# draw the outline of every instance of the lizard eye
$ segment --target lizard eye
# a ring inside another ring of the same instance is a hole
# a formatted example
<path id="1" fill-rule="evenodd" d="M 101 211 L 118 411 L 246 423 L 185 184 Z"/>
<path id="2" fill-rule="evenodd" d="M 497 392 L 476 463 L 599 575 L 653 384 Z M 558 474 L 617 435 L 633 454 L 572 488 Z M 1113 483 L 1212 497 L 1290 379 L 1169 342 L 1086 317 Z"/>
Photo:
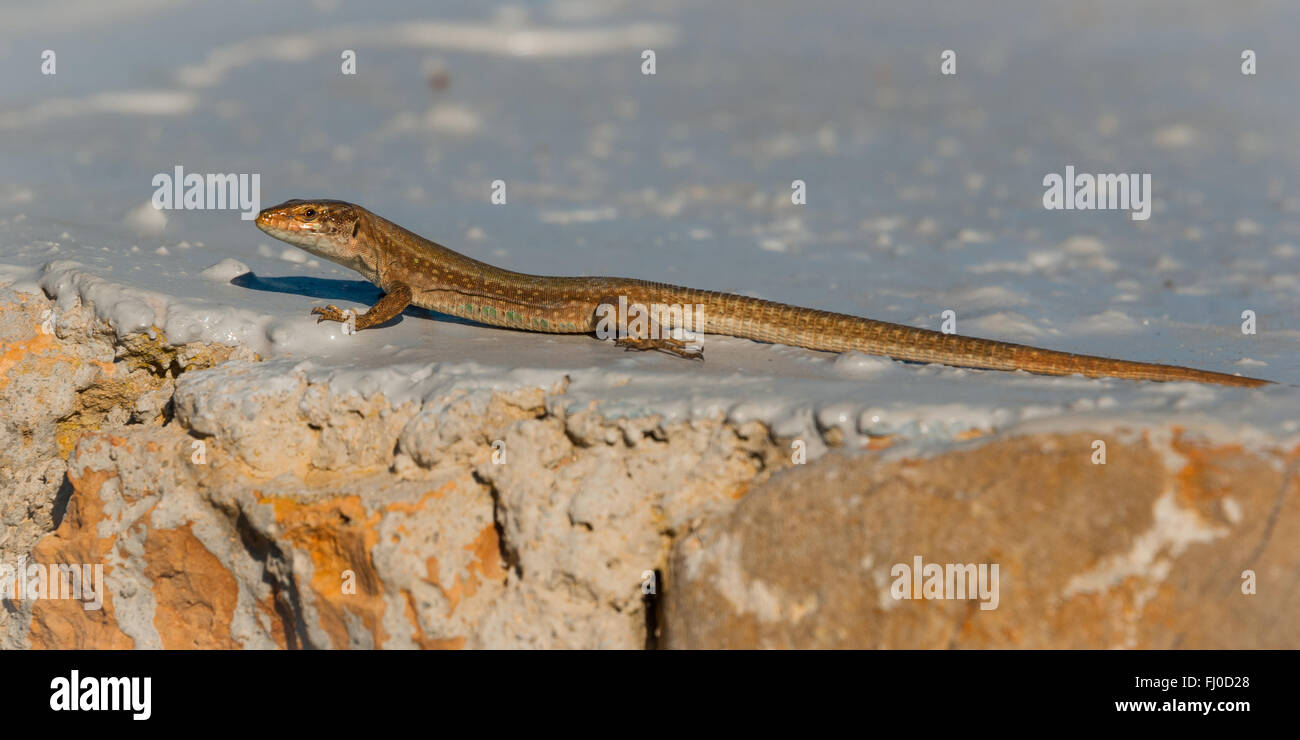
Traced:
<path id="1" fill-rule="evenodd" d="M 309 208 L 302 212 L 303 220 L 311 220 L 315 218 L 317 214 L 316 210 L 312 208 Z"/>

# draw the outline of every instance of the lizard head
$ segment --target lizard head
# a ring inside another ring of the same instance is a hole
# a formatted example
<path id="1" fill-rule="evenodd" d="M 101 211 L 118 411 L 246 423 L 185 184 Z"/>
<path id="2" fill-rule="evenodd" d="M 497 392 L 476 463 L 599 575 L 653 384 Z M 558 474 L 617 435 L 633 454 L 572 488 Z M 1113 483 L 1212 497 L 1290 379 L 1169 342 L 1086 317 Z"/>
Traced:
<path id="1" fill-rule="evenodd" d="M 350 203 L 334 200 L 302 200 L 294 199 L 263 210 L 257 215 L 256 226 L 267 234 L 321 257 L 365 273 L 372 256 L 372 251 L 363 241 L 357 238 L 361 223 L 363 209 Z"/>

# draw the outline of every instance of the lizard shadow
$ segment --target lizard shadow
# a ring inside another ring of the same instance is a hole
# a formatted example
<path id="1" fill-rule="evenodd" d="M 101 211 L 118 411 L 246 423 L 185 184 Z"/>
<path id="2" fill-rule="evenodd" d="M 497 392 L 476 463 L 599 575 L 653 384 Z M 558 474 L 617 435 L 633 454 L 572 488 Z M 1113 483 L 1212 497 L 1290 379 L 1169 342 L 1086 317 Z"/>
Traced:
<path id="1" fill-rule="evenodd" d="M 238 287 L 267 292 L 294 294 L 327 301 L 342 300 L 363 304 L 368 307 L 378 301 L 384 293 L 369 281 L 321 278 L 302 276 L 260 277 L 251 271 L 232 279 L 230 283 Z M 407 307 L 401 314 L 378 326 L 390 326 L 400 322 L 403 315 L 474 326 L 480 325 L 474 321 L 436 312 L 412 305 Z"/>

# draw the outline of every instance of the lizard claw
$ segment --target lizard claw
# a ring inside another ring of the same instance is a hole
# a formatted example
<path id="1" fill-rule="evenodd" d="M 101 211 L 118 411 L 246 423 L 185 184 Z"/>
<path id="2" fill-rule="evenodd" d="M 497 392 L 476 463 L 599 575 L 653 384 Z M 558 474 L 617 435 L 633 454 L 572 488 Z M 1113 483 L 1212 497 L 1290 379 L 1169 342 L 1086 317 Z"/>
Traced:
<path id="1" fill-rule="evenodd" d="M 661 338 L 655 339 L 628 337 L 618 337 L 615 342 L 626 349 L 639 351 L 654 350 L 660 351 L 687 359 L 704 360 L 702 345 L 691 345 L 674 338 Z"/>
<path id="2" fill-rule="evenodd" d="M 328 320 L 342 323 L 347 321 L 347 316 L 345 312 L 332 304 L 322 307 L 314 307 L 311 311 L 311 315 L 319 315 L 317 322 L 318 323 Z"/>
<path id="3" fill-rule="evenodd" d="M 351 309 L 342 310 L 331 304 L 324 307 L 317 307 L 312 309 L 311 313 L 319 316 L 317 323 L 328 320 L 340 322 L 343 334 L 347 335 L 354 334 L 357 330 L 357 314 Z"/>
<path id="4" fill-rule="evenodd" d="M 671 338 L 660 339 L 658 344 L 651 348 L 687 359 L 703 361 L 704 357 L 704 347 L 700 344 L 688 344 L 680 340 Z"/>

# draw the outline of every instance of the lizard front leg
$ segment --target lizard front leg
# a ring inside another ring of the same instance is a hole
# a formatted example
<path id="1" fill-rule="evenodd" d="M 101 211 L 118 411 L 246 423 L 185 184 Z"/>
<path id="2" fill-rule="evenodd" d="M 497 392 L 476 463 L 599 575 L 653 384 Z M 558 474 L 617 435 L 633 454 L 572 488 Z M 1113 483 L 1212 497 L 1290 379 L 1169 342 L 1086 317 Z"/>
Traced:
<path id="1" fill-rule="evenodd" d="M 364 313 L 356 316 L 355 327 L 358 331 L 387 321 L 398 315 L 412 302 L 412 292 L 408 285 L 399 283 L 392 288 Z M 324 307 L 313 308 L 311 314 L 319 315 L 318 322 L 328 320 L 343 323 L 348 322 L 348 313 L 331 304 Z"/>

